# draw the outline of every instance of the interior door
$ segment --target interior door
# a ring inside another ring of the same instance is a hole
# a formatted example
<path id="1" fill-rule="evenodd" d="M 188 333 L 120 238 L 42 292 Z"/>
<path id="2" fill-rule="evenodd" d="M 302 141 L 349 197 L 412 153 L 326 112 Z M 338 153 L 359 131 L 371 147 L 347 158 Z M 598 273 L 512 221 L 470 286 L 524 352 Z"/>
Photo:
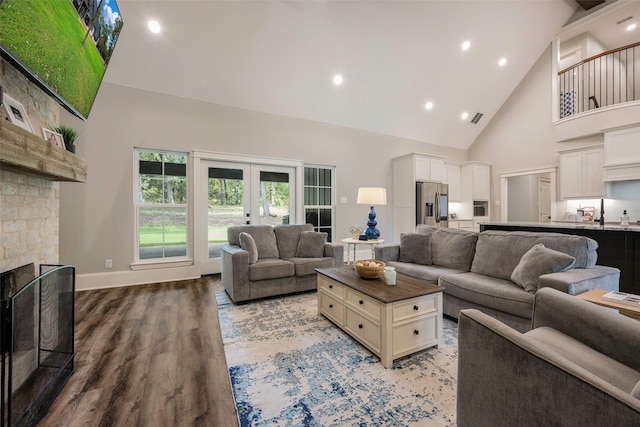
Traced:
<path id="1" fill-rule="evenodd" d="M 538 202 L 539 210 L 539 221 L 542 223 L 551 221 L 551 211 L 550 180 L 545 178 L 538 178 L 539 194 L 539 198 Z"/>

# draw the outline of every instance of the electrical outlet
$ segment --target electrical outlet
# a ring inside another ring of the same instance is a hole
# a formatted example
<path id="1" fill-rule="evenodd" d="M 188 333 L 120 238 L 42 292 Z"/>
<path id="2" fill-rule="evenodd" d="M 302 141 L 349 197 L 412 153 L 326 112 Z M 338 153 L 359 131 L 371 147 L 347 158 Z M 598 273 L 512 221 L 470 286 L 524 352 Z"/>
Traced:
<path id="1" fill-rule="evenodd" d="M 106 259 L 105 262 L 105 269 L 111 269 L 112 267 L 112 259 Z"/>

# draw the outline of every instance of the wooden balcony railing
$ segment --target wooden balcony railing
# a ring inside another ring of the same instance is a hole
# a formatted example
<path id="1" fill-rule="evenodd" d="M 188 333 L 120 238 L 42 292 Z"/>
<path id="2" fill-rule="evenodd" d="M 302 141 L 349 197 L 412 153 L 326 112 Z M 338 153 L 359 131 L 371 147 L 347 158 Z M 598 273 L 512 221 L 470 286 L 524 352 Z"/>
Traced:
<path id="1" fill-rule="evenodd" d="M 558 83 L 560 111 L 559 118 L 564 118 L 587 111 L 613 105 L 640 100 L 640 42 L 638 42 L 593 56 L 559 72 L 558 77 Z"/>

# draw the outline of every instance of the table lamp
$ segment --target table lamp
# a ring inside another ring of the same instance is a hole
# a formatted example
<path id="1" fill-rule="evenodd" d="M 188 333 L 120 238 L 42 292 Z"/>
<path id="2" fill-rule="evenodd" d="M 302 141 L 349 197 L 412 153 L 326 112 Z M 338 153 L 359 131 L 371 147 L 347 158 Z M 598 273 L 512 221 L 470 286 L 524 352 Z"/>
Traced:
<path id="1" fill-rule="evenodd" d="M 361 187 L 358 191 L 357 204 L 365 204 L 370 206 L 370 210 L 368 216 L 367 228 L 364 233 L 368 239 L 378 239 L 380 236 L 380 232 L 376 227 L 377 223 L 376 219 L 376 214 L 374 209 L 374 205 L 386 205 L 386 188 L 365 187 Z"/>

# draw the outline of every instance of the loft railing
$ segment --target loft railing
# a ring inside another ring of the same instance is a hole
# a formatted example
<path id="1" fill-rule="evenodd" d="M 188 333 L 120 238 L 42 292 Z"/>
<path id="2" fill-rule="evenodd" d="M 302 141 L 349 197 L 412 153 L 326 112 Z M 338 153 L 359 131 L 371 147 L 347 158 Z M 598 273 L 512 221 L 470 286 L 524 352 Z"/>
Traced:
<path id="1" fill-rule="evenodd" d="M 586 59 L 577 64 L 558 72 L 560 119 L 595 109 L 618 104 L 640 100 L 640 42 L 605 52 Z"/>

